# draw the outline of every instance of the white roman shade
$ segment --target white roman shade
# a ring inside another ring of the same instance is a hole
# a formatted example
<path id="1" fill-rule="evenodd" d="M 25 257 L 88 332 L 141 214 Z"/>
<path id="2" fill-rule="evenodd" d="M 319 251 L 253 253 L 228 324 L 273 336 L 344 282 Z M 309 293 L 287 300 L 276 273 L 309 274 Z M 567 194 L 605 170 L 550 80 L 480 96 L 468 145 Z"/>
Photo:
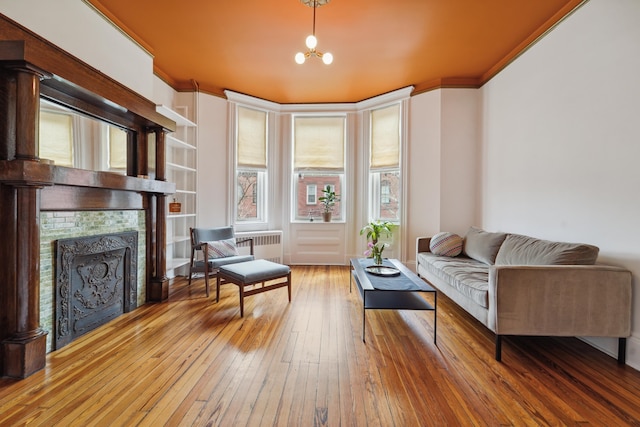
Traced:
<path id="1" fill-rule="evenodd" d="M 238 107 L 238 141 L 237 146 L 238 152 L 237 161 L 238 167 L 250 168 L 267 169 L 266 149 L 267 112 L 242 107 Z"/>
<path id="2" fill-rule="evenodd" d="M 333 170 L 340 171 L 344 170 L 345 157 L 344 153 L 345 117 L 296 117 L 294 123 L 294 170 Z"/>
<path id="3" fill-rule="evenodd" d="M 127 133 L 123 130 L 113 126 L 109 126 L 109 169 L 126 169 L 127 163 Z"/>
<path id="4" fill-rule="evenodd" d="M 396 168 L 399 167 L 400 149 L 400 104 L 395 104 L 391 106 L 371 111 L 371 150 L 370 169 Z"/>
<path id="5" fill-rule="evenodd" d="M 73 133 L 72 116 L 68 114 L 62 114 L 40 111 L 39 136 L 40 140 L 39 149 L 39 157 L 45 159 L 53 160 L 56 165 L 73 167 Z"/>

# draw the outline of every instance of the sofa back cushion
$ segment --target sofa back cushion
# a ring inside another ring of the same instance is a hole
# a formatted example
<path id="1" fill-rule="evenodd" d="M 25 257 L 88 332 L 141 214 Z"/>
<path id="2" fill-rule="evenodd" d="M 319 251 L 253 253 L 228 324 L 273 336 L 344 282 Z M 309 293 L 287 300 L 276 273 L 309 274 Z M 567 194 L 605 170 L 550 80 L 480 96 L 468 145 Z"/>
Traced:
<path id="1" fill-rule="evenodd" d="M 502 244 L 506 237 L 506 233 L 496 232 L 488 232 L 471 226 L 464 239 L 463 253 L 468 257 L 490 265 L 494 264 L 496 259 L 497 254 Z"/>
<path id="2" fill-rule="evenodd" d="M 500 265 L 590 265 L 595 264 L 599 251 L 598 247 L 586 244 L 578 244 L 543 240 L 521 235 L 513 234 L 508 234 L 495 259 L 495 264 Z"/>

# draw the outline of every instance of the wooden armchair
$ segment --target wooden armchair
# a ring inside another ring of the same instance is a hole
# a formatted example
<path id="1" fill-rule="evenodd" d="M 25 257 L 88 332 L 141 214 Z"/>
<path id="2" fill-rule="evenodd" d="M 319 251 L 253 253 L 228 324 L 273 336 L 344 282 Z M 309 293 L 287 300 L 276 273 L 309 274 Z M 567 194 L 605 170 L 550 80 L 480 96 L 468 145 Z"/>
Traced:
<path id="1" fill-rule="evenodd" d="M 233 226 L 222 227 L 206 229 L 204 228 L 190 228 L 191 248 L 192 246 L 189 273 L 189 287 L 191 284 L 192 277 L 194 273 L 204 273 L 206 292 L 206 296 L 209 297 L 209 275 L 217 273 L 220 266 L 228 264 L 250 261 L 254 259 L 254 245 L 253 238 L 248 238 L 236 241 Z M 250 242 L 250 255 L 239 255 L 237 249 L 237 244 L 246 242 Z"/>

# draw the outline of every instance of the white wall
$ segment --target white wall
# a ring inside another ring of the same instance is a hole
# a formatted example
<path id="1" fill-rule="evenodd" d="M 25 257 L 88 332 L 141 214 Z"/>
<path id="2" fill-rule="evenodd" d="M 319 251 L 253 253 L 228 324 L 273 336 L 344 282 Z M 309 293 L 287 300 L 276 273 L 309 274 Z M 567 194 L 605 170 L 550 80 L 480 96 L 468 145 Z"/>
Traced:
<path id="1" fill-rule="evenodd" d="M 634 298 L 633 336 L 629 343 L 627 358 L 630 365 L 640 369 L 640 293 L 636 282 L 640 271 L 640 199 L 636 196 L 640 185 L 640 83 L 638 79 L 640 75 L 640 0 L 591 0 L 491 81 L 483 87 L 482 183 L 481 210 L 483 226 L 488 229 L 515 232 L 556 240 L 592 243 L 601 248 L 599 261 L 623 266 L 634 272 Z M 615 339 L 590 339 L 592 343 L 615 355 L 616 347 Z"/>
<path id="2" fill-rule="evenodd" d="M 0 0 L 0 12 L 102 72 L 149 99 L 153 99 L 153 57 L 104 19 L 83 1 L 75 0 Z"/>
<path id="3" fill-rule="evenodd" d="M 478 192 L 479 114 L 479 91 L 472 89 L 445 89 L 427 92 L 411 98 L 409 127 L 409 142 L 407 159 L 408 187 L 406 196 L 408 201 L 407 213 L 408 237 L 405 246 L 407 264 L 415 268 L 415 241 L 418 236 L 431 236 L 440 231 L 449 231 L 464 235 L 471 225 L 478 225 L 478 207 L 477 196 Z"/>
<path id="4" fill-rule="evenodd" d="M 198 161 L 197 168 L 198 172 L 197 191 L 197 227 L 215 227 L 229 225 L 230 221 L 227 205 L 230 182 L 228 139 L 227 129 L 228 125 L 227 114 L 228 104 L 226 99 L 206 94 L 200 93 L 198 97 Z"/>
<path id="5" fill-rule="evenodd" d="M 406 194 L 407 200 L 407 237 L 406 248 L 407 260 L 411 260 L 415 269 L 415 241 L 418 236 L 431 236 L 440 231 L 440 202 L 441 184 L 440 180 L 441 134 L 441 91 L 437 90 L 411 97 L 410 104 L 409 131 L 406 172 L 408 174 Z"/>
<path id="6" fill-rule="evenodd" d="M 154 75 L 152 80 L 153 92 L 153 101 L 158 105 L 163 105 L 172 108 L 175 103 L 176 93 L 174 89 L 161 79 Z"/>
<path id="7" fill-rule="evenodd" d="M 477 221 L 478 166 L 479 140 L 479 119 L 480 95 L 478 90 L 472 89 L 443 89 L 442 94 L 441 119 L 442 132 L 440 166 L 441 170 L 441 201 L 440 230 L 445 231 L 452 231 L 465 234 L 470 225 L 475 225 Z"/>

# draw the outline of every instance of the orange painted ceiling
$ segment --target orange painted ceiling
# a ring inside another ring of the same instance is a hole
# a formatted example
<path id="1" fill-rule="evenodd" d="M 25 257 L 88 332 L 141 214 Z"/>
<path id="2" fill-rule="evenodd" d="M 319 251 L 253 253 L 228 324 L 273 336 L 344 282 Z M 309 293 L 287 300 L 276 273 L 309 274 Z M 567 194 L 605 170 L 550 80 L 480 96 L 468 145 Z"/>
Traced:
<path id="1" fill-rule="evenodd" d="M 293 103 L 355 102 L 411 85 L 419 92 L 438 87 L 480 87 L 548 29 L 581 4 L 585 0 L 331 0 L 316 10 L 317 51 L 333 53 L 334 63 L 326 66 L 319 58 L 311 58 L 303 65 L 295 64 L 295 52 L 306 50 L 305 37 L 312 32 L 313 9 L 296 0 L 88 0 L 154 55 L 154 72 L 177 90 L 193 89 L 195 81 L 201 91 L 221 95 L 225 89 L 284 104 Z"/>

